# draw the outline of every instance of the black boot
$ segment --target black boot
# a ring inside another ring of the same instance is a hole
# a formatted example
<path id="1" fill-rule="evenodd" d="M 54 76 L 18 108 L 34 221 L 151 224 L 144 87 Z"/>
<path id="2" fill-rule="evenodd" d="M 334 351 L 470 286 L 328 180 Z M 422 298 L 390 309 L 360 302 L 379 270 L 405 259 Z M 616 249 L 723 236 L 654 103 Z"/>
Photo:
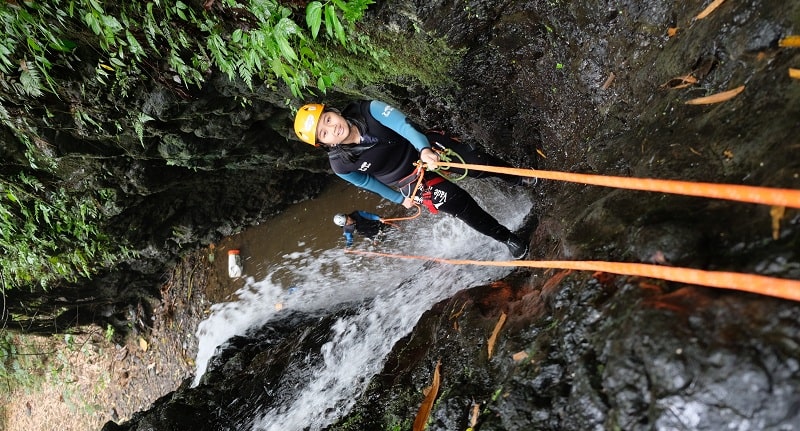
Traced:
<path id="1" fill-rule="evenodd" d="M 513 235 L 508 239 L 504 243 L 508 248 L 512 256 L 515 260 L 519 260 L 523 258 L 527 255 L 528 251 L 528 245 L 522 240 L 518 236 Z"/>

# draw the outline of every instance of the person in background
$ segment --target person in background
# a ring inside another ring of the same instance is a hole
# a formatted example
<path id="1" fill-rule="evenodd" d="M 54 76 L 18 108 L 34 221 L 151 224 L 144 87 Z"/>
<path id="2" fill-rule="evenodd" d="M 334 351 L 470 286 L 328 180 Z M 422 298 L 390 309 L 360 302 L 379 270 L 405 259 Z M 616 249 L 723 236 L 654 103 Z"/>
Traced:
<path id="1" fill-rule="evenodd" d="M 365 211 L 357 210 L 347 214 L 341 213 L 335 214 L 333 220 L 336 225 L 343 228 L 343 234 L 346 239 L 346 247 L 352 247 L 354 240 L 354 233 L 358 232 L 360 234 L 371 240 L 373 244 L 377 244 L 379 236 L 383 233 L 385 225 L 378 215 Z"/>
<path id="2" fill-rule="evenodd" d="M 462 143 L 443 132 L 422 133 L 399 110 L 379 100 L 359 100 L 349 104 L 342 111 L 320 104 L 308 104 L 301 107 L 296 114 L 294 125 L 295 132 L 301 141 L 327 151 L 331 167 L 338 176 L 359 187 L 376 193 L 386 199 L 412 209 L 415 203 L 422 203 L 433 213 L 442 212 L 453 215 L 475 230 L 506 245 L 514 259 L 521 259 L 528 253 L 528 245 L 486 211 L 462 188 L 433 171 L 440 159 L 432 147 L 453 149 L 467 164 L 489 164 L 497 166 L 510 166 L 509 164 L 473 147 Z M 531 179 L 469 170 L 468 175 L 475 178 L 498 177 L 513 185 L 525 185 Z M 421 173 L 414 166 L 419 159 L 430 169 Z M 420 188 L 415 187 L 420 175 L 424 176 Z M 463 171 L 451 169 L 456 174 Z"/>

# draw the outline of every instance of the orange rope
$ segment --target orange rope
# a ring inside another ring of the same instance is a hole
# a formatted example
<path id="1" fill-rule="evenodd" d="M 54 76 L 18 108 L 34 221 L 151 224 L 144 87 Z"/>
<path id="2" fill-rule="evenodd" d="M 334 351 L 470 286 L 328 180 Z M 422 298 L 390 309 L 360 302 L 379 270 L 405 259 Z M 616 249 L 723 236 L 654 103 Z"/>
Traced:
<path id="1" fill-rule="evenodd" d="M 413 219 L 417 217 L 421 214 L 421 208 L 420 206 L 415 204 L 415 207 L 417 211 L 417 213 L 411 216 L 406 217 L 392 218 L 381 218 L 380 221 L 386 224 L 394 225 L 394 224 L 390 222 L 398 221 L 402 221 L 409 220 Z"/>
<path id="2" fill-rule="evenodd" d="M 650 191 L 730 200 L 785 207 L 800 208 L 800 190 L 727 184 L 704 183 L 687 181 L 623 177 L 570 173 L 529 169 L 499 167 L 474 164 L 466 164 L 446 162 L 438 162 L 437 167 L 451 167 L 514 175 L 556 180 L 635 190 Z"/>
<path id="3" fill-rule="evenodd" d="M 416 162 L 415 165 L 416 165 L 415 172 L 419 175 L 415 185 L 408 197 L 413 198 L 421 186 L 424 179 L 424 165 L 420 162 Z M 414 205 L 417 211 L 415 215 L 407 217 L 395 218 L 381 219 L 381 221 L 388 224 L 393 224 L 388 222 L 397 221 L 401 221 L 413 219 L 417 217 L 421 214 L 421 207 L 415 203 Z"/>
<path id="4" fill-rule="evenodd" d="M 459 265 L 470 265 L 569 269 L 591 271 L 599 271 L 616 274 L 654 278 L 709 287 L 737 290 L 796 301 L 800 301 L 800 281 L 757 275 L 733 272 L 700 270 L 687 268 L 635 263 L 595 261 L 493 261 L 459 260 L 408 255 L 401 255 L 355 250 L 345 250 L 350 253 L 397 258 L 422 260 Z"/>

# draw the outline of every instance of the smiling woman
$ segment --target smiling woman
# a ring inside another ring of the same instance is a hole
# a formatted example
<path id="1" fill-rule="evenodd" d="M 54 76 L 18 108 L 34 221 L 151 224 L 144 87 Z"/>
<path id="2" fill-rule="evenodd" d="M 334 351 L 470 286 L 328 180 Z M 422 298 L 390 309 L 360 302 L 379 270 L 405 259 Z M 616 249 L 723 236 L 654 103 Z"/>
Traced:
<path id="1" fill-rule="evenodd" d="M 351 103 L 342 112 L 318 103 L 300 107 L 295 118 L 295 132 L 302 141 L 327 151 L 331 168 L 341 178 L 359 187 L 375 193 L 392 202 L 411 208 L 416 205 L 424 205 L 434 214 L 440 211 L 455 216 L 477 231 L 506 245 L 514 259 L 522 259 L 528 252 L 528 242 L 518 237 L 486 211 L 463 189 L 434 171 L 439 161 L 441 151 L 454 151 L 465 161 L 472 163 L 511 166 L 505 162 L 473 147 L 462 143 L 456 138 L 440 131 L 421 132 L 402 112 L 383 102 L 375 100 L 362 100 Z M 525 179 L 506 175 L 470 171 L 465 174 L 475 178 L 496 177 L 514 185 L 525 185 Z M 424 173 L 419 162 L 429 168 Z M 451 170 L 457 174 L 466 172 Z"/>

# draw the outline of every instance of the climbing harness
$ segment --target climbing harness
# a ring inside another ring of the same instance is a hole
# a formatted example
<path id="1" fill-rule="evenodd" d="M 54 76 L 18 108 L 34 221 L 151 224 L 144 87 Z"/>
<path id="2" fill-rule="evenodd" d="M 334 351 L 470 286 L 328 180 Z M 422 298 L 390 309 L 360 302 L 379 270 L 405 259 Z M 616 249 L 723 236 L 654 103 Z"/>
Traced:
<path id="1" fill-rule="evenodd" d="M 425 180 L 425 165 L 421 162 L 416 162 L 414 171 L 410 174 L 398 182 L 398 186 L 404 198 L 409 198 L 414 200 L 415 204 L 422 204 L 433 214 L 437 214 L 438 210 L 433 203 L 433 187 L 446 179 L 440 175 Z"/>

